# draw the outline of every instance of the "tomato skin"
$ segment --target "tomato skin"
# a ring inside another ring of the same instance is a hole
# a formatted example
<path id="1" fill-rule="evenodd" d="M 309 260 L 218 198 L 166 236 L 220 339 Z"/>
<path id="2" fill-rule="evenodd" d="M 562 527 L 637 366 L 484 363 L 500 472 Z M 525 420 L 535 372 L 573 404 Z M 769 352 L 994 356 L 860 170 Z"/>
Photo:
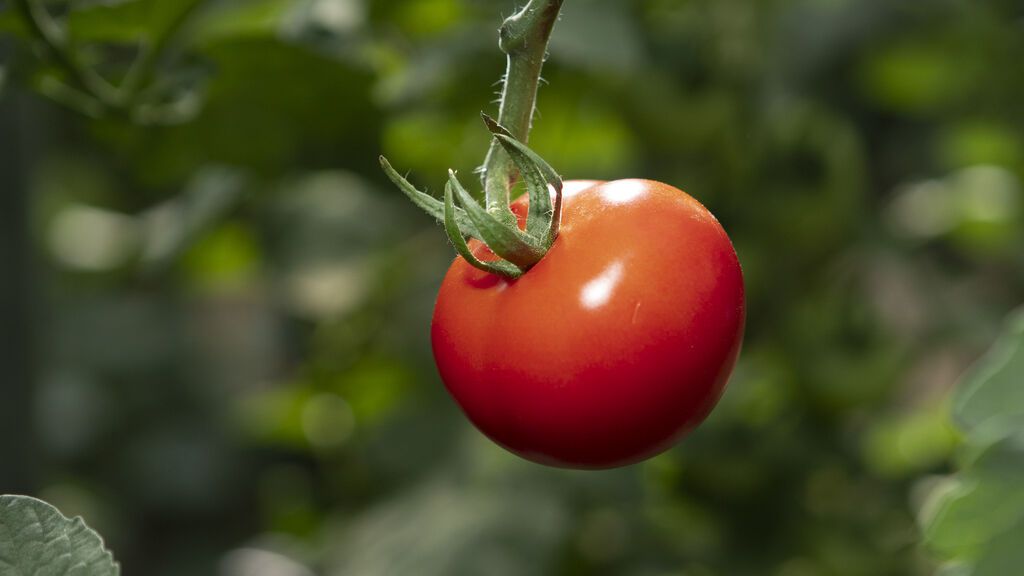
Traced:
<path id="1" fill-rule="evenodd" d="M 501 446 L 525 458 L 548 465 L 596 469 L 632 464 L 665 450 L 704 419 L 720 397 L 740 349 L 745 318 L 744 289 L 740 264 L 729 238 L 716 219 L 696 200 L 670 185 L 646 180 L 621 180 L 609 182 L 566 182 L 561 234 L 542 260 L 518 280 L 510 281 L 472 267 L 460 256 L 451 266 L 440 288 L 432 323 L 432 346 L 439 372 L 450 394 L 477 428 Z M 470 243 L 479 258 L 491 256 L 484 245 Z M 512 204 L 518 215 L 524 214 L 525 198 Z"/>

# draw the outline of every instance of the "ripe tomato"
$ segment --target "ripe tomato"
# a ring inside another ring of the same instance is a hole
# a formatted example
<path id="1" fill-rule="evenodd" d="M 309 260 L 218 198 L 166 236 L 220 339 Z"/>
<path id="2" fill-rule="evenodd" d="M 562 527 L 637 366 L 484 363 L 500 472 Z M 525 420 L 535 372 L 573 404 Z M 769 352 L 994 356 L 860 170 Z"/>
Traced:
<path id="1" fill-rule="evenodd" d="M 604 183 L 588 181 L 565 182 L 561 233 L 545 257 L 518 280 L 507 280 L 472 267 L 462 258 L 455 259 L 442 283 L 433 316 L 431 345 L 445 386 L 471 421 L 496 443 L 525 458 L 548 465 L 579 468 L 605 468 L 633 463 L 663 451 L 704 419 L 719 398 L 734 365 L 741 343 L 745 316 L 743 279 L 737 256 L 725 231 L 707 209 L 684 192 L 662 183 L 644 180 L 620 180 Z M 482 259 L 493 258 L 486 246 L 470 243 L 475 255 Z M 512 205 L 521 218 L 525 212 L 525 197 Z"/>

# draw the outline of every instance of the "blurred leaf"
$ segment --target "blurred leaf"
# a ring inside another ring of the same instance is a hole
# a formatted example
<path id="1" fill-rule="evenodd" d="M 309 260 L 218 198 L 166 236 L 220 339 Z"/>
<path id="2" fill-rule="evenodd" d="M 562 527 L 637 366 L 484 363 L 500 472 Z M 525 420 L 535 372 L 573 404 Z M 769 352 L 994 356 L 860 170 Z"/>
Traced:
<path id="1" fill-rule="evenodd" d="M 161 37 L 180 16 L 202 0 L 115 0 L 102 2 L 79 3 L 68 14 L 67 25 L 70 36 L 78 41 L 95 41 L 117 43 L 133 43 L 142 40 L 151 40 Z"/>
<path id="2" fill-rule="evenodd" d="M 62 515 L 57 509 L 42 501 L 25 496 L 2 495 L 0 499 L 0 570 L 3 574 L 30 574 L 34 576 L 117 576 L 121 570 L 109 551 L 105 550 L 102 538 L 85 524 L 80 517 L 69 519 Z"/>
<path id="3" fill-rule="evenodd" d="M 983 556 L 972 571 L 970 576 L 1004 576 L 1018 572 L 1024 563 L 1024 516 L 1021 521 L 1012 529 L 992 539 L 987 545 Z"/>
<path id="4" fill-rule="evenodd" d="M 965 376 L 959 387 L 954 403 L 954 415 L 957 421 L 968 433 L 971 440 L 977 443 L 987 443 L 1010 434 L 1021 434 L 1024 429 L 1024 366 L 1024 310 L 1010 317 L 1005 332 L 993 347 Z"/>
<path id="5" fill-rule="evenodd" d="M 1024 517 L 1013 529 L 999 535 L 991 540 L 985 550 L 985 556 L 980 560 L 972 573 L 972 576 L 1003 576 L 1014 573 L 1024 566 L 1024 543 Z"/>
<path id="6" fill-rule="evenodd" d="M 219 4 L 208 12 L 197 28 L 200 43 L 207 46 L 218 42 L 261 39 L 274 39 L 306 42 L 314 44 L 321 43 L 328 37 L 336 38 L 354 32 L 365 23 L 365 11 L 362 0 L 246 0 Z"/>
<path id="7" fill-rule="evenodd" d="M 274 38 L 278 36 L 284 19 L 295 4 L 294 0 L 251 0 L 243 2 L 233 2 L 222 5 L 200 23 L 198 34 L 201 42 L 210 43 L 219 41 L 261 38 Z"/>
<path id="8" fill-rule="evenodd" d="M 1011 566 L 1019 566 L 1024 559 L 1024 548 L 1019 547 L 1024 531 L 1024 398 L 1020 385 L 1024 378 L 1024 313 L 1019 312 L 1008 318 L 1006 330 L 994 346 L 965 376 L 954 401 L 954 413 L 957 421 L 967 432 L 971 450 L 961 470 L 947 486 L 934 493 L 920 514 L 926 546 L 943 557 L 966 562 L 973 566 L 972 575 L 993 576 L 1010 573 Z"/>
<path id="9" fill-rule="evenodd" d="M 370 77 L 365 71 L 316 54 L 305 48 L 270 38 L 246 38 L 212 42 L 204 52 L 219 72 L 209 83 L 206 103 L 194 121 L 141 134 L 131 131 L 110 129 L 109 135 L 135 163 L 141 178 L 146 182 L 164 184 L 187 178 L 202 165 L 217 163 L 250 169 L 254 176 L 280 175 L 282 171 L 314 166 L 334 166 L 341 160 L 357 164 L 360 159 L 376 164 L 375 128 L 381 117 L 369 103 Z"/>
<path id="10" fill-rule="evenodd" d="M 961 473 L 952 487 L 941 491 L 935 503 L 930 504 L 923 520 L 925 545 L 943 556 L 970 559 L 978 558 L 1000 536 L 1024 521 L 1024 451 L 1010 444 L 1001 444 L 988 449 Z"/>

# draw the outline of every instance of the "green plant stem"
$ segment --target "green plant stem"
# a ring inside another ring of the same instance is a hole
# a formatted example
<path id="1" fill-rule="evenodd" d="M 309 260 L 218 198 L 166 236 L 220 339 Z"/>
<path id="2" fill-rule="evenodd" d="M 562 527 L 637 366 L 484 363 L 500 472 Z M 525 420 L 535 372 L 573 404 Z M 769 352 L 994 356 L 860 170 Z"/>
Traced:
<path id="1" fill-rule="evenodd" d="M 507 56 L 507 68 L 502 90 L 499 111 L 499 123 L 507 128 L 515 138 L 522 142 L 527 142 L 535 106 L 538 85 L 550 35 L 564 0 L 531 0 L 521 11 L 505 20 L 500 29 L 499 46 Z M 509 214 L 509 194 L 517 174 L 515 164 L 496 139 L 493 139 L 484 162 L 482 178 L 485 192 L 485 205 L 490 213 Z"/>
<path id="2" fill-rule="evenodd" d="M 116 107 L 121 101 L 120 92 L 112 85 L 79 59 L 75 52 L 69 48 L 66 34 L 37 0 L 15 0 L 14 4 L 21 14 L 31 33 L 41 44 L 56 64 L 64 70 L 75 85 L 105 107 Z"/>
<path id="3" fill-rule="evenodd" d="M 125 99 L 132 100 L 136 98 L 140 92 L 153 84 L 157 64 L 166 52 L 170 44 L 178 35 L 180 31 L 204 2 L 204 0 L 191 0 L 178 12 L 169 24 L 155 40 L 145 44 L 142 48 L 138 58 L 133 64 L 122 84 L 122 89 Z"/>

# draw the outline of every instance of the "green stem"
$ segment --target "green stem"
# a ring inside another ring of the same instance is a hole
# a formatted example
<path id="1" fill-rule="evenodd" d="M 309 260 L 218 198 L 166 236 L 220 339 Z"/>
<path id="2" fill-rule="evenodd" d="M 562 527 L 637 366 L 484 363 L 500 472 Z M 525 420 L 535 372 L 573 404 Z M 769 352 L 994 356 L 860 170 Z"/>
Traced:
<path id="1" fill-rule="evenodd" d="M 57 65 L 61 67 L 78 87 L 105 106 L 116 106 L 120 101 L 120 92 L 88 66 L 81 62 L 74 51 L 69 48 L 66 34 L 37 0 L 15 0 L 15 6 L 20 12 L 31 33 L 39 40 Z"/>
<path id="2" fill-rule="evenodd" d="M 106 112 L 125 112 L 136 106 L 139 95 L 154 84 L 156 65 L 180 30 L 204 0 L 189 0 L 158 37 L 143 45 L 136 60 L 119 86 L 109 82 L 83 61 L 70 44 L 66 30 L 61 27 L 38 0 L 14 0 L 14 4 L 32 35 L 43 47 L 50 59 L 63 70 L 69 80 L 69 85 L 50 87 L 47 92 L 53 98 L 91 116 L 98 116 Z"/>
<path id="3" fill-rule="evenodd" d="M 538 85 L 550 35 L 564 0 L 531 0 L 521 11 L 505 20 L 500 29 L 499 46 L 507 55 L 507 68 L 501 96 L 498 122 L 507 128 L 515 138 L 522 142 L 527 142 L 535 106 Z M 504 214 L 509 213 L 509 194 L 517 174 L 515 164 L 496 139 L 492 139 L 484 164 L 482 177 L 485 191 L 485 205 L 489 211 Z"/>
<path id="4" fill-rule="evenodd" d="M 164 28 L 157 38 L 143 45 L 137 59 L 133 64 L 122 83 L 122 90 L 126 100 L 134 100 L 140 92 L 153 84 L 157 64 L 164 55 L 172 41 L 177 38 L 179 32 L 203 4 L 205 0 L 188 0 L 184 7 L 180 9 L 168 26 Z"/>

